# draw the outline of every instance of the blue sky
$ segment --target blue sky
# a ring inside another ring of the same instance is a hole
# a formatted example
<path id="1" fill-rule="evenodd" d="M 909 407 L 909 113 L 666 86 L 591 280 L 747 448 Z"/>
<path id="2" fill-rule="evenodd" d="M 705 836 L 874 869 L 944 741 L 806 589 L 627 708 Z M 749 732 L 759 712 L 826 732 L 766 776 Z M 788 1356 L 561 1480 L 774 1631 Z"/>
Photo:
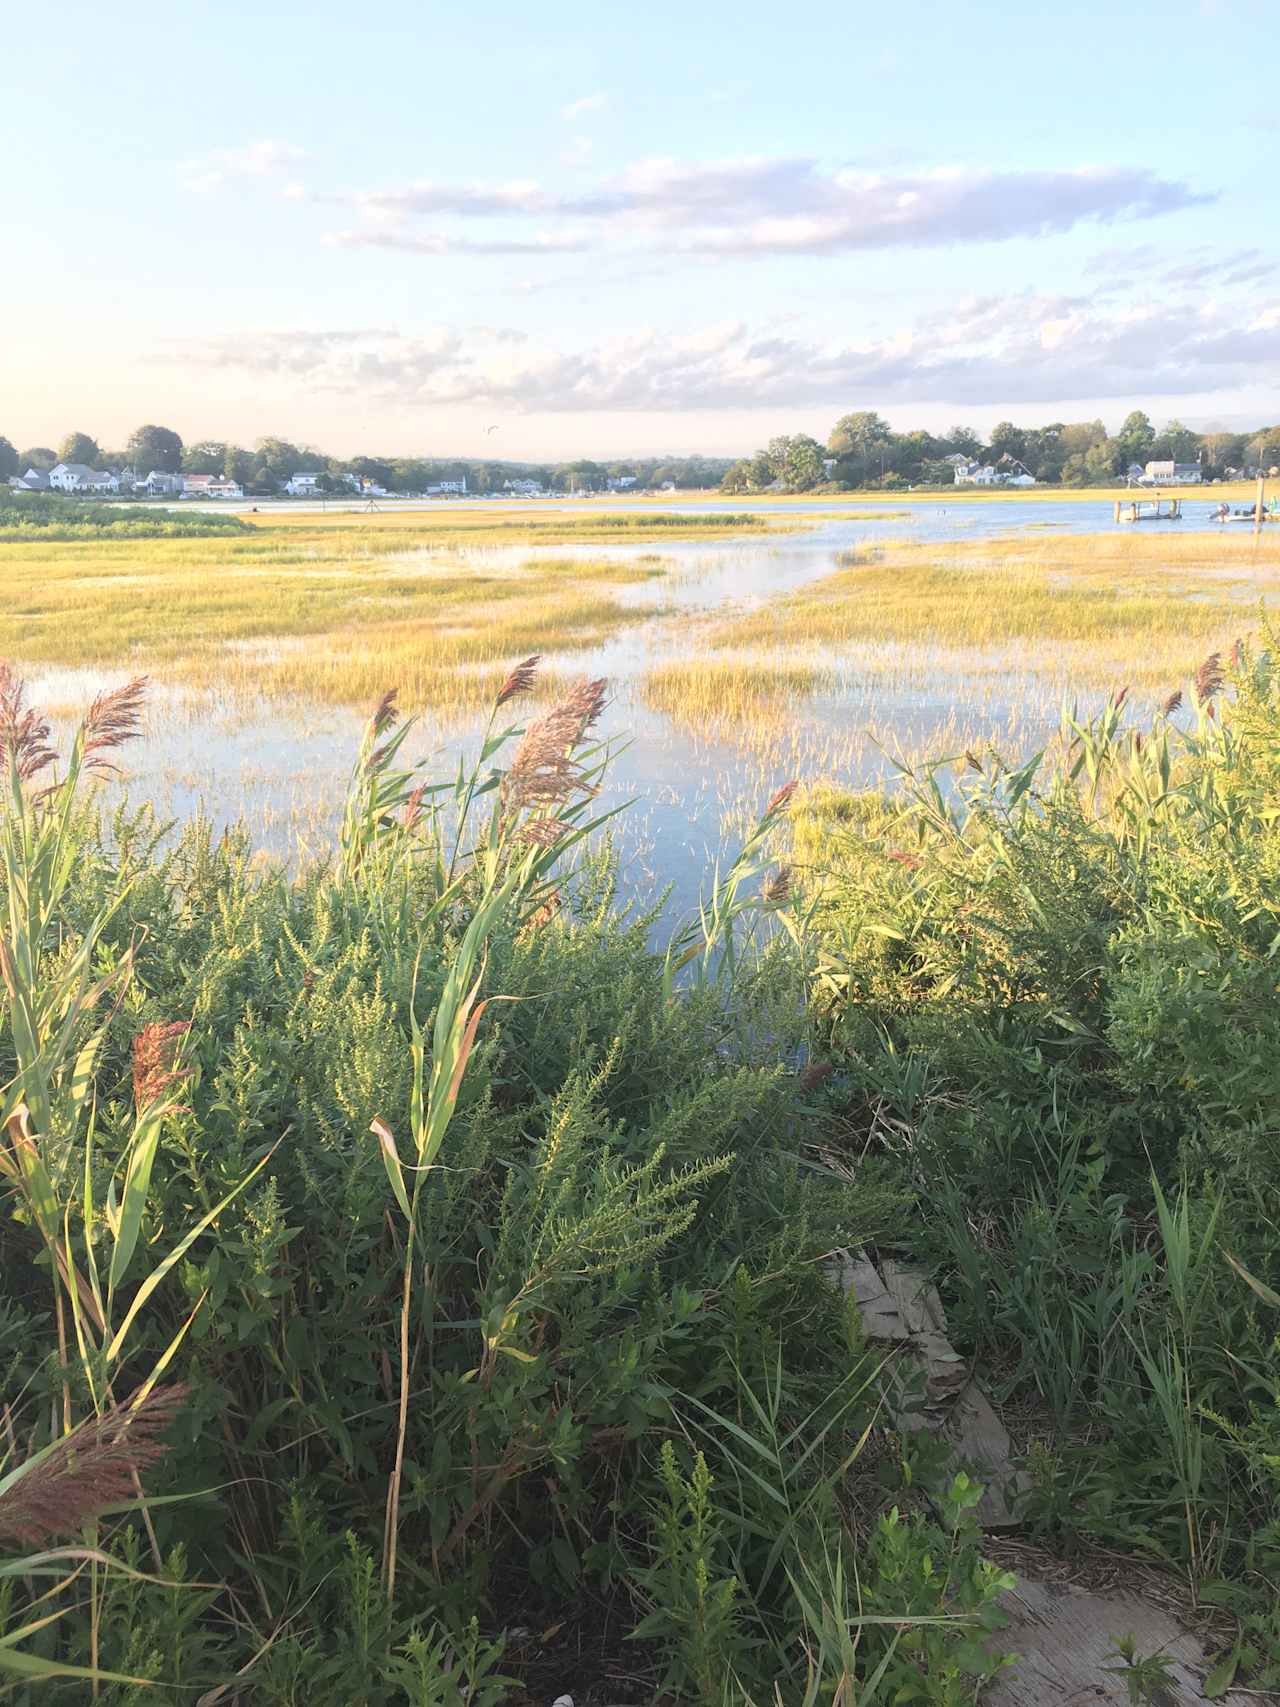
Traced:
<path id="1" fill-rule="evenodd" d="M 280 434 L 335 450 L 546 455 L 746 450 L 777 430 L 825 433 L 841 411 L 877 407 L 898 426 L 1122 416 L 1130 408 L 1227 426 L 1280 418 L 1280 13 L 1262 0 L 1083 3 L 1005 12 L 960 5 L 654 3 L 617 12 L 493 3 L 479 9 L 389 0 L 364 12 L 336 4 L 94 5 L 68 0 L 46 52 L 8 56 L 0 75 L 0 143 L 10 167 L 0 211 L 8 260 L 0 271 L 0 432 L 25 445 L 81 428 L 111 445 L 144 418 L 171 424 L 189 438 Z"/>

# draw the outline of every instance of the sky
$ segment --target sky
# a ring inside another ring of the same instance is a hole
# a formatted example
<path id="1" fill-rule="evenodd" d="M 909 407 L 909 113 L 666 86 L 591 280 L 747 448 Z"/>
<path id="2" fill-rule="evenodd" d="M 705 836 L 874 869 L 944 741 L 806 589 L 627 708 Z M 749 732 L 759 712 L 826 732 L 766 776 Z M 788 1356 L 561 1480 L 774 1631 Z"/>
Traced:
<path id="1" fill-rule="evenodd" d="M 920 0 L 909 6 L 654 0 L 626 9 L 383 0 L 364 10 L 328 0 L 102 5 L 63 0 L 53 41 L 0 62 L 0 431 L 23 448 L 85 430 L 110 448 L 143 420 L 174 426 L 187 441 L 281 436 L 338 454 L 482 455 L 532 459 L 748 451 L 779 431 L 825 435 L 842 412 L 876 408 L 897 428 L 1103 418 L 1113 429 L 1131 408 L 1209 428 L 1280 420 L 1280 9 L 1273 0 L 1083 0 L 1011 10 Z"/>

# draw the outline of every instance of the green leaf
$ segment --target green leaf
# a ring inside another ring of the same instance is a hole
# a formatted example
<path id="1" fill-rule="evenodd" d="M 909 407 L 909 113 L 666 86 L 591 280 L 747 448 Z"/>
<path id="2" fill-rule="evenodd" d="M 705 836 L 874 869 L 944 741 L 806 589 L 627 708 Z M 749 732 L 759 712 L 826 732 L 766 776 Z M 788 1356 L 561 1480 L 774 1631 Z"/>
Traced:
<path id="1" fill-rule="evenodd" d="M 1211 1669 L 1204 1683 L 1203 1692 L 1206 1699 L 1215 1700 L 1220 1698 L 1227 1692 L 1234 1680 L 1239 1666 L 1241 1644 L 1238 1640 L 1234 1647 L 1220 1657 Z"/>

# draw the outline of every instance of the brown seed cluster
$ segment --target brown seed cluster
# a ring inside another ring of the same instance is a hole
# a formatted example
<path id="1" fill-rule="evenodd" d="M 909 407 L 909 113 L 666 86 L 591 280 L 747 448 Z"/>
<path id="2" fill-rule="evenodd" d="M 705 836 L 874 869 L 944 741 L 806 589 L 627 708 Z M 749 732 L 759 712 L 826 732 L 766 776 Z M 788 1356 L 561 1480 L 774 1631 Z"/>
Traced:
<path id="1" fill-rule="evenodd" d="M 6 662 L 0 661 L 0 756 L 6 764 L 15 762 L 20 780 L 28 781 L 55 760 L 57 755 L 50 745 L 50 727 L 47 721 L 25 703 L 25 683 Z"/>
<path id="2" fill-rule="evenodd" d="M 151 1023 L 134 1038 L 132 1050 L 133 1087 L 136 1107 L 140 1111 L 160 1100 L 167 1089 L 185 1076 L 188 1070 L 181 1065 L 179 1059 L 183 1041 L 190 1028 L 189 1021 L 177 1021 L 169 1024 Z"/>
<path id="3" fill-rule="evenodd" d="M 503 682 L 496 697 L 494 708 L 499 709 L 511 699 L 527 692 L 532 688 L 541 659 L 540 655 L 533 655 L 515 666 Z"/>
<path id="4" fill-rule="evenodd" d="M 583 768 L 572 756 L 599 717 L 604 707 L 606 683 L 603 678 L 579 683 L 568 695 L 531 724 L 518 744 L 503 784 L 503 802 L 508 813 L 513 815 L 527 809 L 538 809 L 542 818 L 567 802 L 574 795 L 592 792 Z"/>
<path id="5" fill-rule="evenodd" d="M 103 755 L 107 752 L 138 736 L 141 729 L 141 716 L 147 685 L 147 677 L 136 677 L 119 688 L 96 695 L 84 720 L 84 759 L 87 766 L 102 773 L 115 771 L 118 767 Z"/>
<path id="6" fill-rule="evenodd" d="M 58 1537 L 76 1535 L 88 1521 L 108 1508 L 135 1498 L 134 1475 L 160 1459 L 166 1450 L 160 1438 L 178 1412 L 189 1390 L 184 1384 L 155 1389 L 133 1410 L 119 1405 L 77 1427 L 0 1494 L 0 1538 L 26 1546 L 39 1546 Z"/>

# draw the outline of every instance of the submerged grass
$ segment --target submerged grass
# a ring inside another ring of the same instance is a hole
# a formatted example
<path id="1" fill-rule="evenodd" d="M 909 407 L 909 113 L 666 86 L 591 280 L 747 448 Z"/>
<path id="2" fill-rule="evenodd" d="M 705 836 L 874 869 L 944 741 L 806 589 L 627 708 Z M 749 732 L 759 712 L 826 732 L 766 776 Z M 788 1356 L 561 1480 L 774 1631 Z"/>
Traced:
<path id="1" fill-rule="evenodd" d="M 668 662 L 649 671 L 640 683 L 644 703 L 678 722 L 698 726 L 778 721 L 794 710 L 798 703 L 834 685 L 835 672 L 810 663 L 761 658 L 740 661 L 712 659 Z"/>

